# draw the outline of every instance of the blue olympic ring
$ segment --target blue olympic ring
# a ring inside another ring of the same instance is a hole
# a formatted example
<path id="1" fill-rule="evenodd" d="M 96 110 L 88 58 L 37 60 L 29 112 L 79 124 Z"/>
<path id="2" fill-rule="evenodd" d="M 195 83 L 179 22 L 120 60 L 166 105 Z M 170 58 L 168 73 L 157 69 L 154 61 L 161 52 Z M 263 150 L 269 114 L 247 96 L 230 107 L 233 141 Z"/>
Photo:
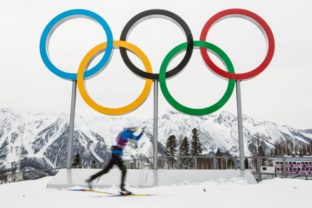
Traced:
<path id="1" fill-rule="evenodd" d="M 77 73 L 72 73 L 66 72 L 56 67 L 50 60 L 47 50 L 47 46 L 50 38 L 55 29 L 61 24 L 70 19 L 74 18 L 85 17 L 89 19 L 94 20 L 99 23 L 106 33 L 107 45 L 105 53 L 97 65 L 90 69 L 85 72 L 84 77 L 88 78 L 101 70 L 109 60 L 113 50 L 113 37 L 112 32 L 109 26 L 105 20 L 100 16 L 92 11 L 81 9 L 73 9 L 75 10 L 70 10 L 62 13 L 53 18 L 47 25 L 44 30 L 41 36 L 40 43 L 40 54 L 43 61 L 47 68 L 53 73 L 62 78 L 70 80 L 77 80 Z"/>

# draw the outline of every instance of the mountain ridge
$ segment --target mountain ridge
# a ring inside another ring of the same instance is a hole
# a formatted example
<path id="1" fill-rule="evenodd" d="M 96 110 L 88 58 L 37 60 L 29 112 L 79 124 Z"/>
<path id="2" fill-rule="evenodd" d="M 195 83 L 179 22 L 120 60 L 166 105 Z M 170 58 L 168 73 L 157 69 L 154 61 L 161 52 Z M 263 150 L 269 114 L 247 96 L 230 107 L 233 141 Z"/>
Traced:
<path id="1" fill-rule="evenodd" d="M 67 141 L 69 134 L 69 116 L 65 113 L 56 114 L 36 113 L 21 113 L 8 108 L 0 109 L 0 169 L 7 169 L 24 161 L 28 164 L 32 160 L 46 168 L 58 168 L 66 166 L 67 148 Z M 77 115 L 75 120 L 74 143 L 73 150 L 74 154 L 80 153 L 84 167 L 90 167 L 93 160 L 102 163 L 108 159 L 110 155 L 110 146 L 115 143 L 115 138 L 119 132 L 123 128 L 129 125 L 137 124 L 141 127 L 146 126 L 146 132 L 138 144 L 139 148 L 128 145 L 124 154 L 125 159 L 144 157 L 152 157 L 152 145 L 153 123 L 152 119 L 141 121 L 134 118 L 119 117 L 83 116 Z M 203 147 L 203 154 L 209 154 L 214 153 L 219 149 L 224 152 L 228 152 L 237 157 L 239 152 L 238 145 L 237 122 L 236 116 L 229 112 L 223 111 L 217 114 L 198 117 L 189 116 L 171 110 L 159 116 L 158 122 L 159 126 L 158 132 L 159 148 L 159 153 L 164 155 L 164 148 L 167 138 L 171 135 L 175 135 L 178 141 L 185 137 L 191 138 L 191 132 L 193 128 L 197 128 L 200 133 L 199 137 Z M 289 140 L 305 144 L 312 143 L 312 129 L 297 129 L 284 125 L 281 126 L 275 123 L 268 121 L 257 121 L 243 114 L 244 140 L 245 156 L 251 156 L 254 143 L 253 136 L 258 133 L 266 137 L 266 142 L 267 151 L 272 148 L 274 143 L 281 140 Z"/>

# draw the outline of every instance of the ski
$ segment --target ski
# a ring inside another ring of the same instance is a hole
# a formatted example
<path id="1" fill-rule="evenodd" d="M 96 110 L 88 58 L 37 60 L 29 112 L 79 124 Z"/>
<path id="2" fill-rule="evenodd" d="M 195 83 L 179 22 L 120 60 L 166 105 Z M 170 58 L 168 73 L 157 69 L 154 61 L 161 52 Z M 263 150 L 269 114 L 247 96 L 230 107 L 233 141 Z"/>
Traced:
<path id="1" fill-rule="evenodd" d="M 108 192 L 100 190 L 91 189 L 85 188 L 74 188 L 70 189 L 66 189 L 70 191 L 85 192 L 91 192 L 95 193 L 102 194 L 105 196 L 110 197 L 119 197 L 126 196 L 124 197 L 130 196 L 134 196 L 132 197 L 139 196 L 152 196 L 155 194 L 144 194 L 128 193 L 123 193 L 115 194 L 117 193 Z"/>
<path id="2" fill-rule="evenodd" d="M 134 197 L 138 196 L 139 197 L 148 196 L 152 196 L 155 194 L 137 194 L 131 193 L 133 194 L 116 194 L 106 196 L 108 197 Z"/>
<path id="3" fill-rule="evenodd" d="M 74 191 L 89 192 L 91 192 L 103 194 L 111 194 L 111 195 L 115 194 L 115 193 L 98 190 L 85 188 L 75 188 L 73 189 L 69 189 L 67 190 Z"/>

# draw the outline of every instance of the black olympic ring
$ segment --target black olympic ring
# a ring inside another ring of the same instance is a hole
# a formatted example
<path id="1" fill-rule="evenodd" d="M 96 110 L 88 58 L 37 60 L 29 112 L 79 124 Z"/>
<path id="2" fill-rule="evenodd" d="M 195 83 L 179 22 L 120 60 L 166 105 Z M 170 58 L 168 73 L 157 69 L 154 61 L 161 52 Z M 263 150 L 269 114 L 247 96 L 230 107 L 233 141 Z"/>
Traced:
<path id="1" fill-rule="evenodd" d="M 153 9 L 151 10 L 147 10 L 140 13 L 136 15 L 127 22 L 121 33 L 120 40 L 125 41 L 129 32 L 135 24 L 137 22 L 141 19 L 153 15 L 157 15 L 164 16 L 168 17 L 173 20 L 180 25 L 185 33 L 187 40 L 187 45 L 186 52 L 183 58 L 179 64 L 175 67 L 167 72 L 166 73 L 166 78 L 171 77 L 178 73 L 186 66 L 190 59 L 192 55 L 193 49 L 193 37 L 190 29 L 186 23 L 182 18 L 175 14 L 169 11 L 160 9 Z M 130 70 L 139 76 L 143 78 L 155 80 L 159 80 L 159 74 L 149 73 L 142 70 L 135 66 L 129 58 L 128 54 L 126 49 L 120 47 L 121 56 L 124 62 Z"/>

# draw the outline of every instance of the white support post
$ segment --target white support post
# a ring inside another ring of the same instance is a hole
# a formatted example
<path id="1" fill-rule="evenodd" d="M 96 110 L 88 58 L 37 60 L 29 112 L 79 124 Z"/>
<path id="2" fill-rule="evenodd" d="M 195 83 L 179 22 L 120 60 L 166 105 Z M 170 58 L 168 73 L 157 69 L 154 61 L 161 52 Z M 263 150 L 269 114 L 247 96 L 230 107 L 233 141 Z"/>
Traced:
<path id="1" fill-rule="evenodd" d="M 157 186 L 158 184 L 158 170 L 157 172 L 158 166 L 158 127 L 158 80 L 154 80 L 154 113 L 153 132 L 153 160 L 154 178 L 154 186 Z"/>
<path id="2" fill-rule="evenodd" d="M 69 132 L 69 136 L 67 152 L 67 163 L 66 167 L 67 169 L 71 169 L 72 154 L 73 148 L 73 144 L 74 138 L 73 140 L 74 127 L 75 113 L 76 97 L 77 85 L 77 81 L 75 80 L 73 81 L 72 82 L 72 91 L 71 104 L 70 115 Z"/>
<path id="3" fill-rule="evenodd" d="M 236 83 L 236 88 L 237 106 L 237 111 L 238 127 L 238 131 L 239 145 L 240 169 L 242 171 L 246 170 L 245 169 L 244 160 L 244 150 L 243 133 L 242 115 L 241 97 L 240 80 L 237 80 Z"/>

